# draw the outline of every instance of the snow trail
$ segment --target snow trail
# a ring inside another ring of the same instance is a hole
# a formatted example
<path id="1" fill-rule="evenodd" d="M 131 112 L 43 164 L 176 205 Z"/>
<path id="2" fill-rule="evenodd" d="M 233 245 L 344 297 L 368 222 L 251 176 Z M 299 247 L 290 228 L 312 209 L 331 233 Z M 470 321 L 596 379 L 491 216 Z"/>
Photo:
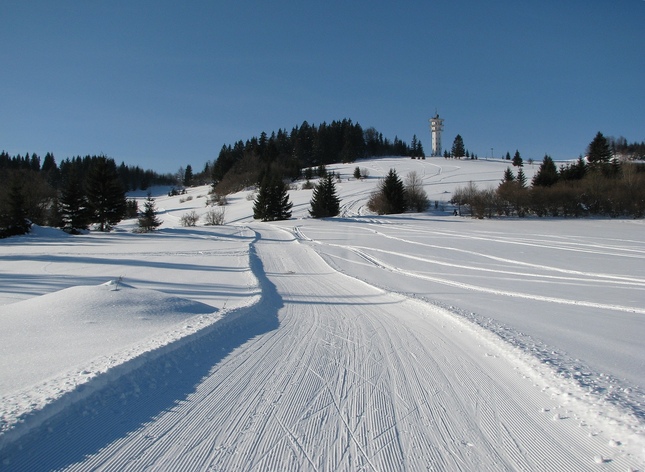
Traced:
<path id="1" fill-rule="evenodd" d="M 628 455 L 608 445 L 611 438 L 579 423 L 576 411 L 554 392 L 539 387 L 522 372 L 526 368 L 519 359 L 510 357 L 465 322 L 432 305 L 387 292 L 333 270 L 313 249 L 295 239 L 292 234 L 268 224 L 253 224 L 257 235 L 250 252 L 250 265 L 262 289 L 262 300 L 254 307 L 241 310 L 235 318 L 170 355 L 143 367 L 142 371 L 107 389 L 76 411 L 61 415 L 4 458 L 11 470 L 32 470 L 35 464 L 66 470 L 423 470 L 582 470 L 592 467 L 596 455 L 613 458 L 604 464 L 605 470 L 625 470 L 630 463 Z"/>

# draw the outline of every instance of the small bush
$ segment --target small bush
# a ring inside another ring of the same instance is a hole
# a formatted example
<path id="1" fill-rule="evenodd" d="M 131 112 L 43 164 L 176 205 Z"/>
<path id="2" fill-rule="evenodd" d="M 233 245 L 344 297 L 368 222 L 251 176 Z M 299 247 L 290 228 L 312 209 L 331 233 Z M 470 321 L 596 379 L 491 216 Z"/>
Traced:
<path id="1" fill-rule="evenodd" d="M 211 205 L 224 206 L 228 204 L 227 198 L 226 195 L 216 194 L 218 193 L 212 193 L 210 199 L 207 201 L 207 205 Z"/>
<path id="2" fill-rule="evenodd" d="M 309 190 L 314 188 L 314 185 L 310 180 L 306 180 L 306 182 L 302 184 L 302 189 L 305 190 Z"/>
<path id="3" fill-rule="evenodd" d="M 183 215 L 182 216 L 180 220 L 181 225 L 185 227 L 196 226 L 197 223 L 199 219 L 199 215 L 194 211 L 189 212 Z"/>
<path id="4" fill-rule="evenodd" d="M 224 206 L 219 208 L 215 208 L 208 211 L 205 215 L 205 225 L 223 225 L 225 221 L 225 210 Z"/>

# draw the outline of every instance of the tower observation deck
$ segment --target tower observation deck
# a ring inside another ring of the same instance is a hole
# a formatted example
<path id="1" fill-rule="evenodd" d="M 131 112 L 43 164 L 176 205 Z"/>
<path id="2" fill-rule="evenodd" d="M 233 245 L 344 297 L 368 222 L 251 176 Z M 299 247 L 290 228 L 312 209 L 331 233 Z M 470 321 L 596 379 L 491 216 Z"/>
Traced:
<path id="1" fill-rule="evenodd" d="M 432 137 L 432 156 L 441 156 L 442 152 L 441 135 L 442 130 L 443 132 L 443 125 L 444 119 L 440 118 L 438 112 L 434 117 L 429 120 L 430 124 L 430 129 Z"/>

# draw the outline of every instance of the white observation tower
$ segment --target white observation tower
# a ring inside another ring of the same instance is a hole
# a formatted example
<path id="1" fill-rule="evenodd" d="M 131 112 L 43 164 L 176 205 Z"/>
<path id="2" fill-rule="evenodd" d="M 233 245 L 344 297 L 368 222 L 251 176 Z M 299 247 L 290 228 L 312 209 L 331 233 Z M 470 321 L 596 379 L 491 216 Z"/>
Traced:
<path id="1" fill-rule="evenodd" d="M 434 117 L 430 119 L 430 127 L 432 138 L 432 156 L 441 156 L 442 151 L 441 138 L 441 133 L 443 130 L 443 123 L 444 119 L 440 118 L 437 112 Z"/>

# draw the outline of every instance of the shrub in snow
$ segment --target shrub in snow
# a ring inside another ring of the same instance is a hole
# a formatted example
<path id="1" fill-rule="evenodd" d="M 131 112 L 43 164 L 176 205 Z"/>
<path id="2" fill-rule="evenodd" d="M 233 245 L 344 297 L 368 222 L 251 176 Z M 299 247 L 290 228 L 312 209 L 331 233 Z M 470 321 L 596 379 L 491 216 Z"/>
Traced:
<path id="1" fill-rule="evenodd" d="M 213 205 L 224 206 L 228 204 L 228 201 L 226 195 L 214 193 L 212 193 L 209 200 L 207 204 Z"/>
<path id="2" fill-rule="evenodd" d="M 314 188 L 314 184 L 309 180 L 305 180 L 307 181 L 302 185 L 302 189 L 305 190 L 313 189 Z"/>
<path id="3" fill-rule="evenodd" d="M 429 203 L 428 197 L 423 187 L 423 182 L 421 177 L 417 172 L 413 171 L 407 174 L 405 182 L 405 191 L 407 206 L 411 211 L 422 212 L 428 209 Z"/>
<path id="4" fill-rule="evenodd" d="M 218 208 L 214 208 L 208 211 L 204 216 L 205 220 L 205 225 L 223 225 L 225 220 L 225 207 L 220 207 Z"/>
<path id="5" fill-rule="evenodd" d="M 182 226 L 187 227 L 191 226 L 195 226 L 199 219 L 199 215 L 194 211 L 185 214 L 181 217 L 180 222 Z"/>

